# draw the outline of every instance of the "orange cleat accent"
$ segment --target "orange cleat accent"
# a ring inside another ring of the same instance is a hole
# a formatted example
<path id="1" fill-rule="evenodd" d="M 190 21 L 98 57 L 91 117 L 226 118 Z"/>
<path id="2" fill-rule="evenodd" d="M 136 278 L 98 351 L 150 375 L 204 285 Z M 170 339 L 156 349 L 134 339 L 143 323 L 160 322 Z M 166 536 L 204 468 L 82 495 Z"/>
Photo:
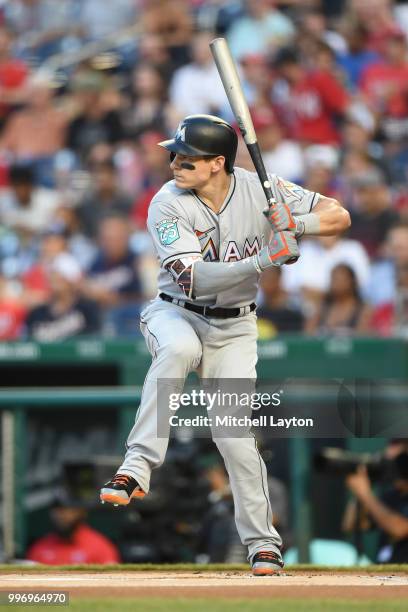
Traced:
<path id="1" fill-rule="evenodd" d="M 146 494 L 141 488 L 135 479 L 127 475 L 118 473 L 114 476 L 111 481 L 105 484 L 100 493 L 100 499 L 102 503 L 110 503 L 116 506 L 118 505 L 125 506 L 129 504 L 131 500 L 136 498 L 140 499 L 144 498 Z"/>

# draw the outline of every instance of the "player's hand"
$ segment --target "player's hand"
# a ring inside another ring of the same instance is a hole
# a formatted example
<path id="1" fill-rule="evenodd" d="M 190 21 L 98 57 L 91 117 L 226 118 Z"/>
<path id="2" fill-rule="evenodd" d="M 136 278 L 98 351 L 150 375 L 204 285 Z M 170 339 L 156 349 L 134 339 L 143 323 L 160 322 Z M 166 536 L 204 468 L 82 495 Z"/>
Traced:
<path id="1" fill-rule="evenodd" d="M 269 244 L 261 249 L 258 254 L 254 256 L 255 260 L 255 267 L 260 271 L 261 271 L 272 266 L 280 266 L 288 263 L 292 263 L 298 259 L 300 255 L 297 241 L 293 232 L 288 231 L 275 234 Z"/>
<path id="2" fill-rule="evenodd" d="M 295 236 L 299 237 L 303 234 L 304 230 L 303 222 L 299 219 L 293 216 L 288 205 L 280 203 L 276 203 L 271 206 L 268 206 L 263 212 L 271 225 L 274 232 L 276 233 L 284 231 L 290 231 L 294 232 Z"/>

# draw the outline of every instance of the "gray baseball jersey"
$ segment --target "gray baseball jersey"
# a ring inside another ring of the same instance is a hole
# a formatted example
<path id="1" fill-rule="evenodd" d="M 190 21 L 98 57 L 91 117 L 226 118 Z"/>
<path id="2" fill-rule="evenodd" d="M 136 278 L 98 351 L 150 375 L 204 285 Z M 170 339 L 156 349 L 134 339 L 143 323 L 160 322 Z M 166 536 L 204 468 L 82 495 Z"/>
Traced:
<path id="1" fill-rule="evenodd" d="M 173 180 L 166 183 L 154 197 L 149 208 L 148 225 L 161 265 L 158 282 L 159 291 L 180 299 L 191 300 L 190 287 L 175 281 L 181 269 L 191 269 L 193 260 L 232 262 L 254 255 L 269 241 L 271 233 L 270 224 L 262 213 L 266 205 L 266 200 L 258 176 L 241 168 L 235 168 L 226 198 L 218 214 L 213 211 L 192 191 L 177 188 Z M 274 196 L 277 202 L 286 203 L 294 215 L 302 215 L 310 212 L 319 199 L 319 195 L 270 173 L 269 178 Z M 217 295 L 202 296 L 195 301 L 196 303 L 226 307 L 238 307 L 247 305 L 254 301 L 257 293 L 257 278 L 255 277 L 228 290 L 220 289 Z"/>

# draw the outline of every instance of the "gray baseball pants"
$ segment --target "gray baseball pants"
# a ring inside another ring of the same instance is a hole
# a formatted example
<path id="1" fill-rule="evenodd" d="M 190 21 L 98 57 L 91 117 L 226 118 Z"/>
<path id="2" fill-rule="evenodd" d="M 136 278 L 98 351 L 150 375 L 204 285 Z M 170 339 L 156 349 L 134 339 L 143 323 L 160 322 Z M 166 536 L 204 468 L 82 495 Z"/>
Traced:
<path id="1" fill-rule="evenodd" d="M 237 318 L 219 319 L 210 319 L 187 310 L 179 306 L 157 298 L 141 314 L 141 329 L 153 359 L 144 384 L 141 401 L 134 424 L 127 441 L 127 451 L 123 464 L 117 471 L 134 477 L 145 492 L 149 491 L 151 470 L 163 464 L 168 445 L 168 439 L 157 436 L 157 380 L 169 379 L 169 385 L 175 385 L 171 392 L 178 393 L 182 391 L 179 381 L 184 381 L 190 372 L 196 370 L 201 378 L 210 379 L 225 378 L 256 379 L 257 343 L 256 315 L 252 313 Z M 279 551 L 282 541 L 272 523 L 272 512 L 269 498 L 266 467 L 259 453 L 254 436 L 235 438 L 213 438 L 223 458 L 228 474 L 234 501 L 236 526 L 242 543 L 248 547 L 249 561 L 258 550 Z"/>

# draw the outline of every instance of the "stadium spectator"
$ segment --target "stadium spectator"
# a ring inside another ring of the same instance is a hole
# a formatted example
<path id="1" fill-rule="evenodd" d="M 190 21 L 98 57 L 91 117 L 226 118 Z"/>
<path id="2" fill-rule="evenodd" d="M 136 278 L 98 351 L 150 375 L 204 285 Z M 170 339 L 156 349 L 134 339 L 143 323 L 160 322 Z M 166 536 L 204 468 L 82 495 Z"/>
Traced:
<path id="1" fill-rule="evenodd" d="M 396 289 L 397 273 L 400 268 L 405 268 L 408 264 L 408 226 L 407 222 L 399 222 L 390 228 L 386 236 L 383 253 L 383 257 L 374 260 L 371 264 L 370 279 L 367 294 L 369 301 L 375 306 L 392 303 L 396 297 Z"/>
<path id="2" fill-rule="evenodd" d="M 408 315 L 407 311 L 408 299 L 408 227 L 407 223 L 401 222 L 391 228 L 387 235 L 384 251 L 385 257 L 373 262 L 371 268 L 371 275 L 368 294 L 371 301 L 376 307 L 373 316 L 373 328 L 377 334 L 384 336 L 399 335 L 406 337 L 408 326 Z"/>
<path id="3" fill-rule="evenodd" d="M 253 111 L 253 120 L 258 139 L 263 155 L 266 170 L 293 182 L 303 182 L 305 170 L 303 152 L 301 147 L 296 141 L 285 138 L 282 128 L 277 119 L 276 115 L 270 107 Z"/>
<path id="4" fill-rule="evenodd" d="M 6 117 L 11 108 L 22 100 L 24 95 L 24 87 L 28 74 L 28 68 L 25 62 L 13 57 L 11 52 L 12 38 L 12 33 L 4 26 L 0 25 L 0 131 L 2 127 Z"/>
<path id="5" fill-rule="evenodd" d="M 277 54 L 275 60 L 275 66 L 280 76 L 287 84 L 287 88 L 276 85 L 274 97 L 290 135 L 294 138 L 306 144 L 324 144 L 337 146 L 340 142 L 340 134 L 335 120 L 344 116 L 349 106 L 349 97 L 347 92 L 335 76 L 328 70 L 309 70 L 303 66 L 297 48 L 283 48 Z"/>
<path id="6" fill-rule="evenodd" d="M 21 335 L 26 314 L 26 309 L 19 290 L 16 291 L 16 284 L 0 274 L 0 341 L 18 340 Z"/>
<path id="7" fill-rule="evenodd" d="M 346 264 L 352 268 L 358 281 L 359 291 L 364 292 L 368 281 L 370 272 L 369 259 L 362 245 L 358 241 L 340 237 L 322 236 L 317 239 L 304 240 L 301 245 L 301 256 L 296 266 L 287 266 L 282 271 L 282 277 L 283 287 L 290 293 L 296 295 L 300 292 L 306 303 L 318 303 L 329 290 L 332 269 L 339 264 Z"/>
<path id="8" fill-rule="evenodd" d="M 240 66 L 242 73 L 242 80 L 244 93 L 249 106 L 255 111 L 260 107 L 263 111 L 265 108 L 270 109 L 271 105 L 272 72 L 269 60 L 266 55 L 258 54 L 247 54 L 240 59 Z M 235 120 L 228 102 L 228 110 L 226 107 L 223 113 L 232 124 Z"/>
<path id="9" fill-rule="evenodd" d="M 344 21 L 347 23 L 358 23 L 365 26 L 367 33 L 367 48 L 382 53 L 384 41 L 388 34 L 394 30 L 397 25 L 393 11 L 394 2 L 389 0 L 349 0 L 346 6 L 346 10 L 344 14 Z"/>
<path id="10" fill-rule="evenodd" d="M 399 215 L 392 207 L 391 193 L 381 172 L 377 170 L 373 169 L 354 178 L 353 184 L 355 195 L 355 208 L 350 211 L 352 222 L 349 234 L 350 238 L 357 240 L 363 245 L 370 256 L 373 257 L 380 256 L 386 235 L 391 226 L 398 221 Z"/>
<path id="11" fill-rule="evenodd" d="M 324 193 L 331 197 L 339 199 L 339 192 L 336 177 L 336 172 L 338 164 L 338 153 L 333 147 L 325 145 L 310 145 L 304 149 L 303 153 L 305 166 L 305 187 L 311 191 L 318 193 Z"/>
<path id="12" fill-rule="evenodd" d="M 150 130 L 165 131 L 167 119 L 167 107 L 166 100 L 167 92 L 165 80 L 158 68 L 151 64 L 145 63 L 139 63 L 133 73 L 131 83 L 131 92 L 130 97 L 127 103 L 128 107 L 123 111 L 124 123 L 124 127 L 127 139 L 133 138 L 137 138 L 145 132 Z"/>
<path id="13" fill-rule="evenodd" d="M 341 33 L 328 28 L 327 18 L 320 7 L 306 6 L 305 8 L 301 7 L 296 19 L 297 30 L 296 35 L 298 44 L 304 44 L 305 39 L 309 39 L 311 48 L 320 42 L 328 46 L 336 53 L 346 52 L 347 44 Z"/>
<path id="14" fill-rule="evenodd" d="M 384 45 L 383 57 L 365 68 L 362 73 L 359 85 L 373 111 L 378 114 L 401 119 L 408 117 L 408 70 L 407 45 L 404 33 L 398 29 L 388 33 Z"/>
<path id="15" fill-rule="evenodd" d="M 367 121 L 360 121 L 355 118 L 354 119 L 350 117 L 345 121 L 343 128 L 343 157 L 350 153 L 356 153 L 364 156 L 373 163 L 377 163 L 382 159 L 381 157 L 383 152 L 379 146 L 373 142 L 375 127 L 375 122 L 366 117 Z"/>
<path id="16" fill-rule="evenodd" d="M 25 108 L 12 114 L 6 124 L 0 139 L 0 150 L 5 150 L 17 161 L 26 163 L 30 162 L 35 170 L 38 181 L 45 186 L 50 187 L 54 186 L 53 165 L 55 154 L 63 147 L 67 122 L 67 117 L 65 113 L 54 106 L 54 86 L 52 74 L 45 71 L 40 71 L 29 77 L 27 83 Z"/>
<path id="17" fill-rule="evenodd" d="M 212 56 L 209 44 L 214 37 L 211 33 L 202 32 L 195 36 L 192 43 L 192 62 L 176 70 L 170 85 L 170 101 L 177 110 L 180 118 L 192 114 L 210 114 L 217 115 L 226 101 L 226 96 Z"/>
<path id="18" fill-rule="evenodd" d="M 10 168 L 9 177 L 10 187 L 0 190 L 0 223 L 12 228 L 19 236 L 21 240 L 26 241 L 47 228 L 59 203 L 59 194 L 53 190 L 42 187 L 36 185 L 32 166 L 15 165 Z"/>
<path id="19" fill-rule="evenodd" d="M 102 3 L 98 0 L 81 0 L 79 7 L 78 21 L 84 33 L 85 38 L 91 40 L 98 40 L 130 26 L 136 22 L 137 14 L 137 1 L 133 0 L 117 0 L 111 3 Z"/>
<path id="20" fill-rule="evenodd" d="M 172 178 L 169 162 L 169 158 L 167 152 L 162 148 L 157 146 L 157 142 L 161 141 L 165 139 L 163 135 L 156 132 L 147 132 L 139 138 L 139 147 L 141 160 L 141 164 L 143 169 L 143 183 L 140 191 L 133 205 L 131 216 L 134 224 L 136 228 L 142 231 L 146 231 L 146 222 L 149 204 L 154 195 L 164 183 Z"/>
<path id="21" fill-rule="evenodd" d="M 338 53 L 337 57 L 337 61 L 344 74 L 344 80 L 347 86 L 354 92 L 358 89 L 360 82 L 362 73 L 380 58 L 378 53 L 368 48 L 367 44 L 368 40 L 368 33 L 366 28 L 363 23 L 355 22 L 349 22 L 345 24 L 345 35 L 347 43 L 347 49 Z"/>
<path id="22" fill-rule="evenodd" d="M 175 65 L 171 58 L 169 51 L 162 38 L 156 34 L 143 33 L 139 40 L 138 47 L 139 60 L 141 64 L 146 64 L 156 67 L 167 86 L 175 69 Z"/>
<path id="23" fill-rule="evenodd" d="M 49 228 L 48 232 L 56 232 L 65 236 L 67 243 L 67 249 L 76 259 L 79 263 L 82 270 L 87 270 L 96 254 L 97 248 L 95 241 L 85 235 L 81 229 L 78 217 L 78 209 L 69 202 L 63 202 L 56 210 L 53 216 L 52 222 Z"/>
<path id="24" fill-rule="evenodd" d="M 244 7 L 241 0 L 231 0 L 227 2 L 217 0 L 214 2 L 200 2 L 196 8 L 196 19 L 197 27 L 201 30 L 208 30 L 216 32 L 217 35 L 224 36 L 235 20 L 243 15 L 244 11 Z"/>
<path id="25" fill-rule="evenodd" d="M 77 4 L 75 0 L 60 0 L 56 3 L 52 0 L 14 0 L 5 4 L 5 20 L 12 30 L 18 34 L 17 43 L 17 48 L 19 55 L 30 61 L 31 64 L 39 64 L 52 55 L 60 52 L 72 45 L 74 37 L 81 37 L 81 30 L 78 26 L 76 11 Z"/>
<path id="26" fill-rule="evenodd" d="M 128 222 L 125 217 L 113 214 L 101 220 L 99 230 L 99 250 L 95 259 L 88 271 L 82 287 L 83 292 L 87 297 L 96 301 L 105 312 L 106 329 L 112 334 L 119 335 L 127 335 L 130 327 L 134 334 L 138 334 L 138 326 L 137 322 L 143 297 L 142 292 L 142 285 L 138 269 L 139 261 L 130 248 L 129 239 L 130 235 Z"/>
<path id="27" fill-rule="evenodd" d="M 97 237 L 98 226 L 102 218 L 112 213 L 119 213 L 126 217 L 129 213 L 131 208 L 132 202 L 131 198 L 120 189 L 115 163 L 111 158 L 106 160 L 94 163 L 91 167 L 91 183 L 89 188 L 85 193 L 79 203 L 77 210 L 77 215 L 81 231 L 88 237 L 94 239 Z"/>
<path id="28" fill-rule="evenodd" d="M 281 270 L 278 267 L 272 268 L 262 275 L 260 280 L 261 296 L 261 304 L 257 311 L 258 323 L 258 331 L 260 339 L 269 339 L 282 332 L 301 332 L 303 328 L 303 314 L 295 302 L 282 287 L 281 282 Z"/>
<path id="29" fill-rule="evenodd" d="M 98 72 L 87 69 L 82 69 L 72 78 L 71 85 L 75 101 L 79 108 L 79 114 L 69 123 L 66 142 L 66 146 L 73 150 L 82 161 L 86 158 L 92 147 L 99 143 L 116 144 L 123 136 L 121 117 L 117 109 L 111 107 L 108 97 L 109 93 L 108 84 L 104 76 Z"/>
<path id="30" fill-rule="evenodd" d="M 86 523 L 87 513 L 86 509 L 73 499 L 69 499 L 65 496 L 59 496 L 53 504 L 50 510 L 50 517 L 53 530 L 48 534 L 40 538 L 31 545 L 27 551 L 26 558 L 31 561 L 47 565 L 110 564 L 117 564 L 120 560 L 119 551 L 109 539 L 91 527 Z"/>
<path id="31" fill-rule="evenodd" d="M 294 35 L 295 31 L 291 20 L 276 8 L 272 6 L 268 0 L 245 0 L 245 7 L 246 11 L 244 15 L 234 20 L 227 33 L 227 37 L 232 54 L 238 59 L 249 54 L 267 54 L 288 43 Z"/>
<path id="32" fill-rule="evenodd" d="M 193 39 L 193 30 L 194 26 L 191 9 L 191 3 L 186 0 L 150 0 L 145 5 L 142 12 L 140 21 L 141 29 L 145 34 L 151 34 L 159 36 L 168 50 L 172 61 L 178 66 L 187 63 L 190 53 L 190 45 Z"/>
<path id="33" fill-rule="evenodd" d="M 53 261 L 49 270 L 50 295 L 47 302 L 32 309 L 26 320 L 26 332 L 28 337 L 40 342 L 48 342 L 59 341 L 72 338 L 95 334 L 100 331 L 100 314 L 96 303 L 80 296 L 80 286 L 82 273 L 79 265 L 73 257 L 67 253 L 61 253 Z"/>
<path id="34" fill-rule="evenodd" d="M 361 297 L 355 272 L 349 265 L 340 264 L 332 268 L 329 291 L 318 307 L 316 313 L 306 321 L 305 331 L 310 334 L 344 335 L 349 334 L 368 334 L 370 330 L 371 310 Z"/>
<path id="35" fill-rule="evenodd" d="M 66 231 L 64 227 L 55 224 L 47 228 L 43 234 L 41 239 L 38 257 L 30 267 L 21 273 L 21 281 L 22 285 L 24 302 L 27 308 L 31 309 L 39 305 L 48 301 L 51 293 L 50 279 L 49 278 L 53 262 L 61 254 L 67 252 L 68 248 Z"/>

